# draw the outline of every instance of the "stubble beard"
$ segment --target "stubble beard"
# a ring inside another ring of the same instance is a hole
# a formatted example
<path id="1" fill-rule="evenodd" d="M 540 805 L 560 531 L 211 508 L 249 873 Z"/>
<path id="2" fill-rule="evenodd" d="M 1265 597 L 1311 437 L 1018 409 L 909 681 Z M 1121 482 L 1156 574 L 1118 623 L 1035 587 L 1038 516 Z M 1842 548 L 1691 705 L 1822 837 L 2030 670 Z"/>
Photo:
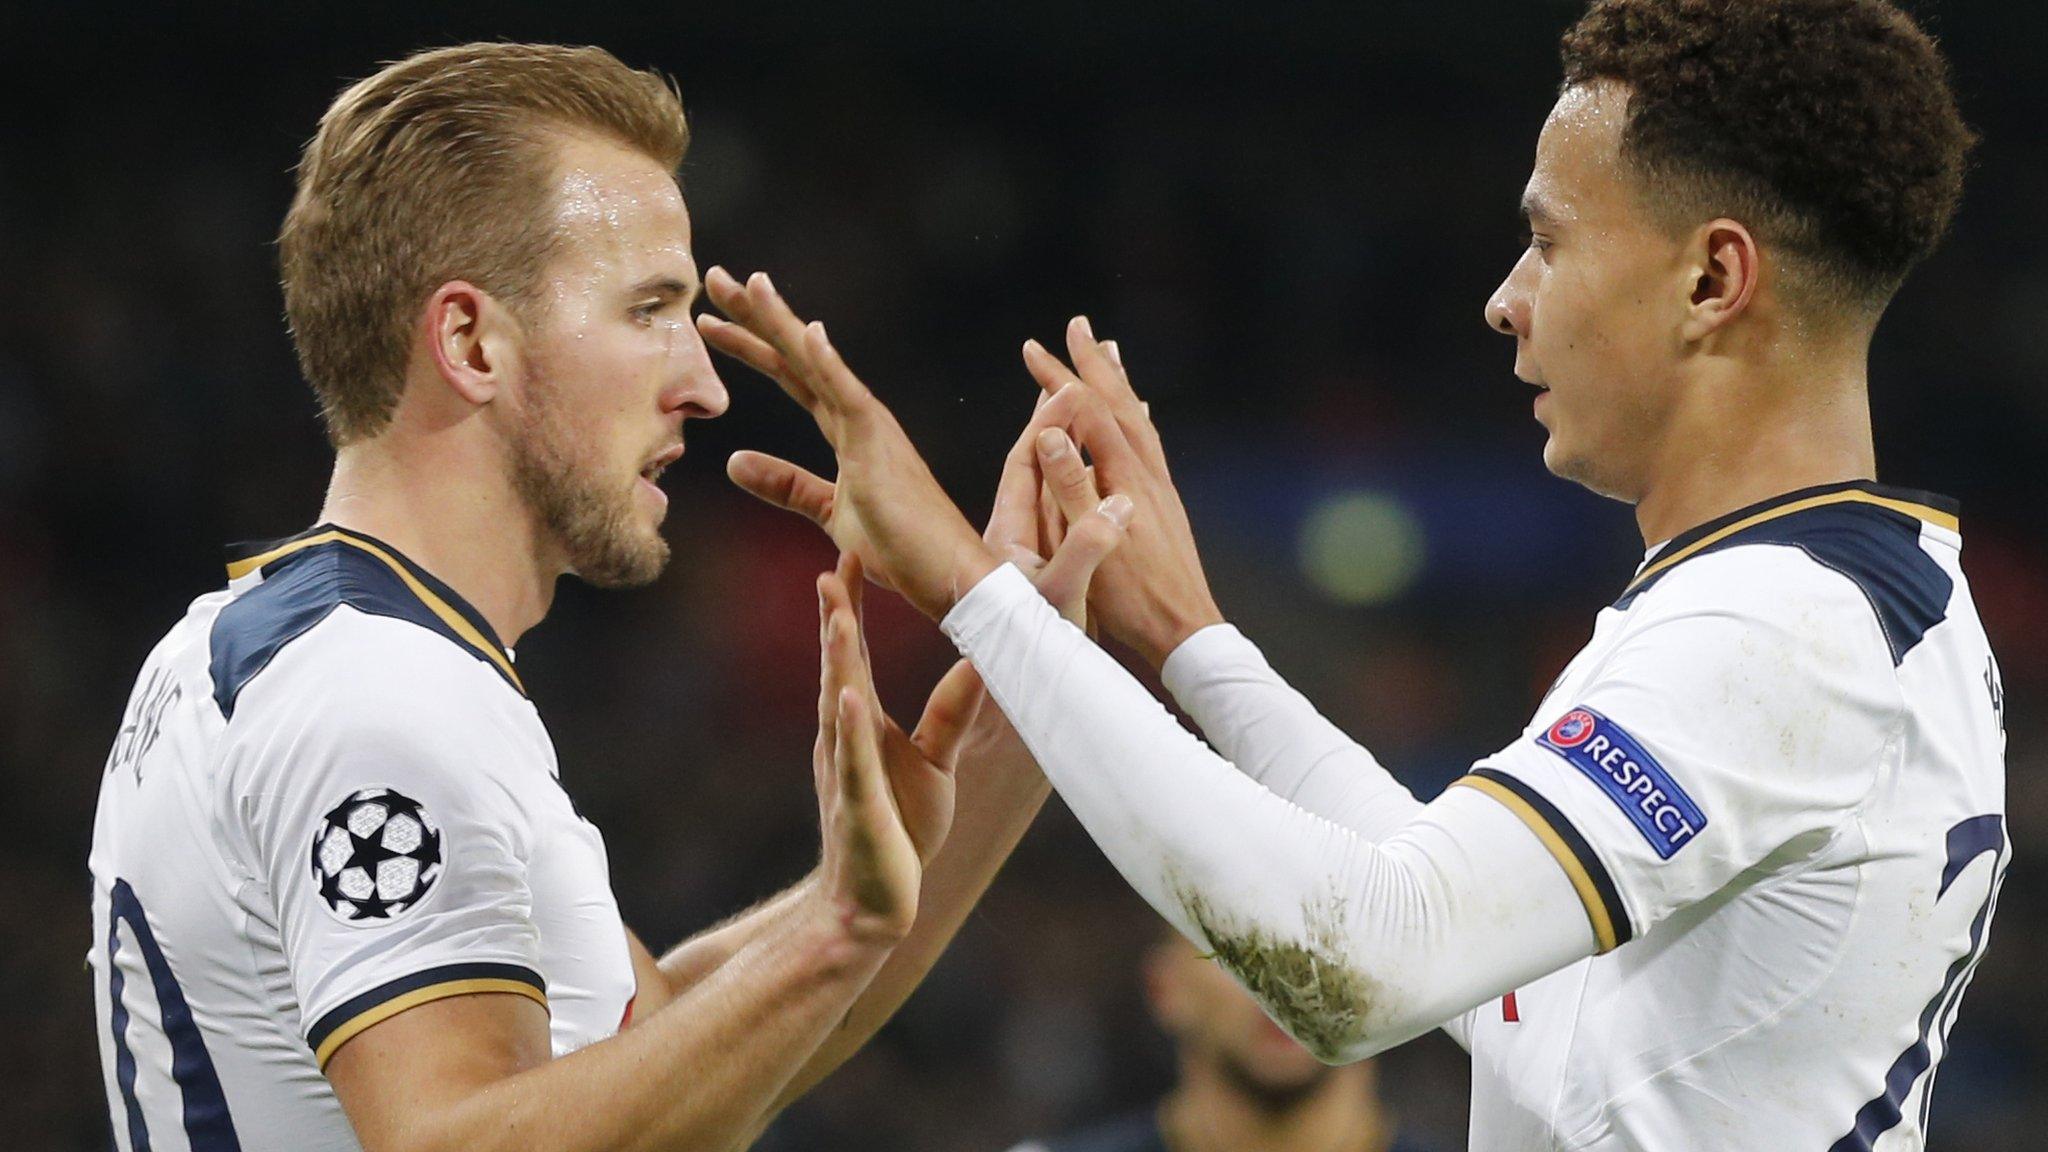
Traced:
<path id="1" fill-rule="evenodd" d="M 643 525 L 635 505 L 632 487 L 609 492 L 591 470 L 581 467 L 571 439 L 558 417 L 559 406 L 553 389 L 536 380 L 512 462 L 512 476 L 516 491 L 547 533 L 565 552 L 570 570 L 590 584 L 605 588 L 638 588 L 654 581 L 666 567 L 670 550 L 660 533 Z"/>

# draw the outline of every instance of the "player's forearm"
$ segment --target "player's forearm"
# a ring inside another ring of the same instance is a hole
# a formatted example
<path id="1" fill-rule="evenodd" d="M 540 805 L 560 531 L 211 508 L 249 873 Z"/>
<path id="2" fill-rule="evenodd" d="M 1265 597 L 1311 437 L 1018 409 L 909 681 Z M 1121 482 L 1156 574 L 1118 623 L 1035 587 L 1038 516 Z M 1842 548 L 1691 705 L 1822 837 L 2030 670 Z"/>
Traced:
<path id="1" fill-rule="evenodd" d="M 754 938 L 653 1016 L 608 1040 L 489 1085 L 439 1116 L 421 1119 L 401 1152 L 426 1152 L 545 1148 L 567 1152 L 708 1152 L 743 1147 L 758 1131 L 767 1107 L 840 1020 L 886 959 L 889 949 L 849 938 L 836 913 L 806 899 L 798 911 L 772 918 Z"/>
<path id="2" fill-rule="evenodd" d="M 1006 572 L 973 592 L 945 622 L 1062 795 L 1125 878 L 1183 933 L 1212 951 L 1296 1037 L 1326 1059 L 1356 1059 L 1439 1025 L 1469 1007 L 1592 952 L 1591 933 L 1569 882 L 1533 835 L 1492 799 L 1461 789 L 1421 811 L 1397 832 L 1377 843 L 1289 803 L 1240 773 L 1193 738 L 1116 663 Z"/>
<path id="3" fill-rule="evenodd" d="M 1366 749 L 1321 715 L 1314 705 L 1284 681 L 1249 640 L 1229 624 L 1217 624 L 1195 633 L 1171 653 L 1161 668 L 1162 683 L 1224 758 L 1279 796 L 1374 840 L 1409 820 L 1422 806 Z"/>
<path id="4" fill-rule="evenodd" d="M 662 955 L 657 964 L 664 985 L 661 1005 L 683 994 L 747 946 L 780 923 L 799 907 L 803 898 L 816 882 L 815 872 L 772 897 L 686 940 Z"/>
<path id="5" fill-rule="evenodd" d="M 943 847 L 925 870 L 916 924 L 854 1005 L 842 1027 L 834 1031 L 786 1089 L 774 1107 L 779 1111 L 816 1085 L 863 1046 L 904 1003 L 940 957 L 1043 806 L 1051 788 L 1033 760 L 1010 737 L 983 760 L 967 749 L 957 770 L 958 798 L 954 822 Z"/>

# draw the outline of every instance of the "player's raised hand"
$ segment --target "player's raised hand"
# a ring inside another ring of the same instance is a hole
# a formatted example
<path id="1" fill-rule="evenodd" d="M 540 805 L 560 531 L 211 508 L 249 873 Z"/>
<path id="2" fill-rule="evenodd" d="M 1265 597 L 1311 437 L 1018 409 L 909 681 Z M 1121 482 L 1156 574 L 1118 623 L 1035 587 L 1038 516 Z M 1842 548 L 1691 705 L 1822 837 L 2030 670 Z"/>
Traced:
<path id="1" fill-rule="evenodd" d="M 934 689 L 915 733 L 907 734 L 885 713 L 875 688 L 863 624 L 864 579 L 859 558 L 843 552 L 834 572 L 820 577 L 821 685 L 814 770 L 825 834 L 826 886 L 844 906 L 854 909 L 863 931 L 883 939 L 914 921 L 922 868 L 936 855 L 952 825 L 956 790 L 954 773 L 962 748 L 972 743 L 983 756 L 1010 745 L 1026 755 L 998 710 L 982 708 L 984 691 L 970 664 L 961 660 Z M 1036 552 L 1011 554 L 1055 604 L 1078 622 L 1083 611 L 1090 577 L 1122 540 L 1131 509 L 1130 501 L 1120 496 L 1101 501 L 1074 521 L 1057 553 L 1041 562 Z M 1035 533 L 1036 511 L 1018 496 L 1037 493 L 1041 480 L 1031 460 L 1032 443 L 1059 411 L 1043 405 L 1011 454 L 988 539 L 1017 541 L 1027 526 Z"/>
<path id="2" fill-rule="evenodd" d="M 877 580 L 896 590 L 934 620 L 999 563 L 948 498 L 889 411 L 843 363 L 820 324 L 800 321 L 763 273 L 756 273 L 744 284 L 716 266 L 704 278 L 709 297 L 731 320 L 702 315 L 698 320 L 706 342 L 772 378 L 809 412 L 835 452 L 839 466 L 836 485 L 783 460 L 753 452 L 736 453 L 727 468 L 735 483 L 764 500 L 804 514 L 826 530 L 841 550 L 858 556 Z"/>
<path id="3" fill-rule="evenodd" d="M 852 688 L 862 697 L 901 821 L 922 862 L 929 862 L 942 846 L 953 819 L 955 797 L 954 772 L 962 734 L 975 720 L 981 695 L 978 680 L 970 684 L 958 671 L 941 680 L 915 734 L 907 734 L 883 710 L 873 679 L 871 659 L 865 637 L 863 602 L 866 584 L 858 557 L 842 552 L 834 573 L 820 580 L 821 601 L 827 614 L 849 614 L 854 625 L 850 636 L 828 633 L 824 639 L 824 679 Z"/>
<path id="4" fill-rule="evenodd" d="M 1168 471 L 1163 448 L 1148 411 L 1131 386 L 1115 343 L 1097 341 L 1085 318 L 1077 317 L 1067 326 L 1067 342 L 1071 366 L 1033 340 L 1024 344 L 1024 362 L 1047 393 L 1082 392 L 1072 411 L 1072 438 L 1054 428 L 1040 433 L 1036 445 L 1048 497 L 1069 524 L 1088 514 L 1094 503 L 1098 485 L 1129 496 L 1136 506 L 1129 538 L 1098 572 L 1089 592 L 1090 603 L 1104 628 L 1139 652 L 1156 669 L 1189 634 L 1221 620 L 1202 567 L 1182 501 Z M 1085 448 L 1096 466 L 1091 473 L 1078 448 Z"/>
<path id="5" fill-rule="evenodd" d="M 1131 500 L 1120 495 L 1103 498 L 1091 473 L 1082 477 L 1087 490 L 1069 489 L 1073 517 L 1058 519 L 1058 536 L 1047 535 L 1049 522 L 1041 506 L 1045 481 L 1038 446 L 1043 437 L 1060 432 L 1082 398 L 1077 383 L 1068 395 L 1044 394 L 1030 421 L 1008 452 L 983 540 L 999 558 L 1016 563 L 1060 612 L 1076 624 L 1087 628 L 1086 598 L 1097 569 L 1122 542 L 1134 510 Z"/>
<path id="6" fill-rule="evenodd" d="M 1034 415 L 1007 455 L 983 541 L 1001 558 L 1016 564 L 1059 611 L 1078 626 L 1087 627 L 1086 608 L 1089 586 L 1098 568 L 1123 541 L 1134 506 L 1122 495 L 1092 501 L 1088 511 L 1077 515 L 1071 531 L 1064 531 L 1056 549 L 1043 542 L 1039 504 L 1043 482 L 1035 446 L 1041 434 L 1056 427 L 1067 406 L 1049 404 L 1043 396 Z M 963 659 L 943 678 L 930 697 L 913 740 L 927 757 L 955 762 L 967 747 L 975 759 L 1030 755 L 1000 709 L 982 707 L 986 694 L 971 664 Z"/>
<path id="7" fill-rule="evenodd" d="M 915 920 L 925 858 L 899 804 L 884 750 L 887 722 L 873 696 L 857 614 L 846 583 L 836 572 L 819 579 L 822 664 L 819 705 L 819 733 L 814 749 L 814 783 L 819 800 L 822 843 L 822 892 L 842 917 L 850 934 L 864 942 L 891 945 L 908 933 Z M 953 818 L 950 766 L 927 766 L 941 778 L 943 797 L 921 796 L 923 831 L 941 841 Z"/>

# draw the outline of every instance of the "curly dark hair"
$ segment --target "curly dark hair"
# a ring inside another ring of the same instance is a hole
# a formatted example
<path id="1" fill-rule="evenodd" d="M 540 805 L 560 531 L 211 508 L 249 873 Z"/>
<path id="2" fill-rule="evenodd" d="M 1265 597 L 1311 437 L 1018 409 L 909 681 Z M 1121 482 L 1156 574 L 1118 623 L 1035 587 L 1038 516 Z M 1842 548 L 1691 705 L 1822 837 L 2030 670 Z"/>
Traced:
<path id="1" fill-rule="evenodd" d="M 1961 117 L 1945 60 L 1933 39 L 1905 13 L 1883 0 L 1597 0 L 1560 42 L 1566 88 L 1597 81 L 1617 81 L 1630 91 L 1621 151 L 1627 164 L 1649 184 L 1653 206 L 1683 225 L 1726 214 L 1804 262 L 1808 286 L 1844 302 L 1881 307 L 1915 264 L 1931 253 L 1947 231 L 1960 199 L 1966 158 L 1977 138 Z"/>

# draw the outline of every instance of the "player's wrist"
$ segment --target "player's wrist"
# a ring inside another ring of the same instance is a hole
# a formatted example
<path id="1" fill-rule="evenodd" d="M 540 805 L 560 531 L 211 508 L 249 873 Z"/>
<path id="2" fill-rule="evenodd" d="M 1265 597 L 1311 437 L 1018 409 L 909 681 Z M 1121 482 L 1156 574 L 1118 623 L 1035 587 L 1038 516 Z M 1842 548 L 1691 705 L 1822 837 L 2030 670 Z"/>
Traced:
<path id="1" fill-rule="evenodd" d="M 956 550 L 942 594 L 927 611 L 933 620 L 942 620 L 962 598 L 990 574 L 1000 568 L 1004 563 L 987 544 L 976 538 L 969 542 L 963 542 Z"/>
<path id="2" fill-rule="evenodd" d="M 805 893 L 791 927 L 798 948 L 825 978 L 864 977 L 878 967 L 909 932 L 909 919 L 900 924 L 863 908 L 854 896 L 832 892 L 828 886 L 820 884 Z"/>
<path id="3" fill-rule="evenodd" d="M 1155 672 L 1162 670 L 1168 658 L 1190 638 L 1205 629 L 1226 622 L 1213 601 L 1206 600 L 1183 609 L 1163 608 L 1161 616 L 1131 645 Z"/>

